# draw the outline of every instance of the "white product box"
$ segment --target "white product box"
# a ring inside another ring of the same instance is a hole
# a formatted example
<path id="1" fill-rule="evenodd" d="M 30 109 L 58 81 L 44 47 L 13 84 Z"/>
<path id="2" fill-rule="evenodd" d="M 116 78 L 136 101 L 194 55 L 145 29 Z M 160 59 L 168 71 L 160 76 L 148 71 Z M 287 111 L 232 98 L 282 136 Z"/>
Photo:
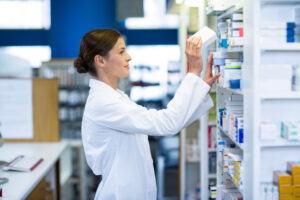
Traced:
<path id="1" fill-rule="evenodd" d="M 261 24 L 261 28 L 264 29 L 286 29 L 287 27 L 287 22 L 285 21 L 262 21 Z"/>
<path id="2" fill-rule="evenodd" d="M 202 43 L 204 48 L 205 47 L 206 47 L 213 43 L 213 42 L 217 40 L 217 36 L 215 32 L 209 28 L 205 26 L 205 27 L 202 28 L 197 32 L 190 37 L 201 37 Z"/>
<path id="3" fill-rule="evenodd" d="M 231 28 L 233 29 L 237 29 L 245 27 L 244 26 L 243 22 L 231 22 Z"/>
<path id="4" fill-rule="evenodd" d="M 244 44 L 244 38 L 242 37 L 232 37 L 228 39 L 229 43 L 229 46 L 243 46 Z"/>
<path id="5" fill-rule="evenodd" d="M 287 139 L 288 140 L 298 140 L 296 141 L 300 140 L 300 122 L 282 122 L 281 127 L 281 135 L 282 137 Z"/>
<path id="6" fill-rule="evenodd" d="M 260 139 L 263 140 L 275 140 L 279 138 L 279 130 L 277 126 L 275 125 L 277 124 L 264 122 L 262 124 L 261 122 L 260 129 Z"/>
<path id="7" fill-rule="evenodd" d="M 243 19 L 243 14 L 241 13 L 235 13 L 233 14 L 232 15 L 232 21 L 242 21 Z"/>
<path id="8" fill-rule="evenodd" d="M 290 65 L 262 65 L 261 68 L 260 79 L 260 83 L 262 92 L 287 92 L 291 91 L 292 85 L 292 66 Z"/>

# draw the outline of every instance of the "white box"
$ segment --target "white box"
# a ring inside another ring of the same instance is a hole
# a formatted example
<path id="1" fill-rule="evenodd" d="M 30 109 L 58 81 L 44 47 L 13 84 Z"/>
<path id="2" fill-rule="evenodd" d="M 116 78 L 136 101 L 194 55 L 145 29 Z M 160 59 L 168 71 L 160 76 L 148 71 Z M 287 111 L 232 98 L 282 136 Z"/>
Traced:
<path id="1" fill-rule="evenodd" d="M 262 124 L 261 122 L 260 129 L 260 139 L 263 140 L 275 140 L 279 138 L 279 130 L 277 126 L 275 125 L 277 124 L 264 122 Z"/>
<path id="2" fill-rule="evenodd" d="M 205 26 L 205 27 L 202 28 L 197 32 L 190 37 L 201 37 L 203 47 L 206 47 L 213 43 L 213 42 L 217 40 L 217 36 L 215 32 L 209 28 Z"/>

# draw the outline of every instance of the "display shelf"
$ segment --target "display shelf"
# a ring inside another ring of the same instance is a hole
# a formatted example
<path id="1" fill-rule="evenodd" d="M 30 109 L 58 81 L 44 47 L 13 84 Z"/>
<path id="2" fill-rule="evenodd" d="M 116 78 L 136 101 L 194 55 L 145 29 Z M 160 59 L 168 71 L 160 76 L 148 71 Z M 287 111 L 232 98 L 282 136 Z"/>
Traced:
<path id="1" fill-rule="evenodd" d="M 300 5 L 300 1 L 298 0 L 262 0 L 261 3 L 262 5 L 275 4 L 283 5 L 285 4 Z"/>
<path id="2" fill-rule="evenodd" d="M 283 139 L 277 139 L 279 140 L 269 141 L 260 141 L 260 144 L 261 148 L 276 148 L 287 147 L 285 148 L 294 147 L 300 147 L 300 141 L 291 141 Z"/>
<path id="3" fill-rule="evenodd" d="M 279 44 L 273 43 L 275 44 L 261 44 L 261 50 L 264 51 L 300 51 L 300 43 L 287 43 Z"/>
<path id="4" fill-rule="evenodd" d="M 232 6 L 230 7 L 223 13 L 217 17 L 217 20 L 225 19 L 230 18 L 232 14 L 237 12 L 241 12 L 243 8 L 240 6 Z"/>
<path id="5" fill-rule="evenodd" d="M 208 176 L 208 178 L 212 179 L 213 178 L 217 178 L 217 175 L 214 173 L 210 173 Z"/>
<path id="6" fill-rule="evenodd" d="M 216 86 L 223 92 L 229 92 L 233 94 L 236 94 L 243 95 L 243 91 L 240 89 L 236 89 L 226 88 L 219 85 Z"/>
<path id="7" fill-rule="evenodd" d="M 273 100 L 271 99 L 278 100 L 283 99 L 300 100 L 300 92 L 296 91 L 298 92 L 294 92 L 290 91 L 292 92 L 275 93 L 263 94 L 261 95 L 261 99 L 268 100 Z"/>
<path id="8" fill-rule="evenodd" d="M 236 53 L 234 52 L 239 53 L 243 53 L 244 49 L 243 47 L 231 47 L 227 48 L 220 48 L 220 51 L 226 53 Z"/>
<path id="9" fill-rule="evenodd" d="M 218 16 L 219 15 L 223 13 L 225 11 L 223 10 L 219 10 L 215 8 L 211 7 L 208 7 L 204 10 L 206 10 L 206 15 Z"/>
<path id="10" fill-rule="evenodd" d="M 243 189 L 239 188 L 241 187 L 239 186 L 234 183 L 233 178 L 229 173 L 225 173 L 226 176 L 230 181 L 235 188 L 242 194 L 244 194 Z"/>
<path id="11" fill-rule="evenodd" d="M 239 148 L 240 150 L 244 150 L 243 144 L 240 144 L 233 139 L 228 133 L 227 131 L 224 131 L 222 127 L 218 125 L 219 126 L 217 126 L 221 133 L 228 138 L 229 138 L 232 143 L 236 145 L 235 146 Z"/>

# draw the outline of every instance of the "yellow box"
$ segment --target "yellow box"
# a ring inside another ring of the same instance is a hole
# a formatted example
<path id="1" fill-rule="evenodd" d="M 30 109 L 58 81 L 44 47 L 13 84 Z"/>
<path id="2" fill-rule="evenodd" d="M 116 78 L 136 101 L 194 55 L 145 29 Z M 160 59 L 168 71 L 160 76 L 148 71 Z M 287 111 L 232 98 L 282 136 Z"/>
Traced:
<path id="1" fill-rule="evenodd" d="M 294 200 L 294 196 L 291 194 L 279 194 L 279 200 Z"/>
<path id="2" fill-rule="evenodd" d="M 294 176 L 295 175 L 299 175 L 300 177 L 300 162 L 287 162 L 287 171 L 290 173 Z"/>
<path id="3" fill-rule="evenodd" d="M 274 171 L 273 174 L 273 179 L 274 183 L 280 186 L 283 185 L 292 185 L 292 176 L 289 174 L 283 171 Z"/>
<path id="4" fill-rule="evenodd" d="M 294 195 L 294 200 L 300 200 L 300 196 L 298 195 Z"/>
<path id="5" fill-rule="evenodd" d="M 279 188 L 279 193 L 282 194 L 289 194 L 293 195 L 294 194 L 293 190 L 294 192 L 294 189 L 292 185 L 280 185 L 278 186 Z"/>
<path id="6" fill-rule="evenodd" d="M 293 175 L 292 178 L 293 181 L 293 185 L 300 185 L 300 175 Z"/>
<path id="7" fill-rule="evenodd" d="M 299 195 L 300 197 L 300 186 L 299 185 L 295 185 L 293 186 L 294 190 L 293 189 L 295 195 L 296 193 L 298 197 Z"/>

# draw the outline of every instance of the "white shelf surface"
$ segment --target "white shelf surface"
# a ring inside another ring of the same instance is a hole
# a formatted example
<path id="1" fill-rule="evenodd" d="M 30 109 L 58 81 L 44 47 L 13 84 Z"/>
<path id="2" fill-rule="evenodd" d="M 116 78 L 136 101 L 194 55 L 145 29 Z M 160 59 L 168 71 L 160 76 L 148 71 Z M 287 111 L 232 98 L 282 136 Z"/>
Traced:
<path id="1" fill-rule="evenodd" d="M 239 149 L 244 150 L 243 145 L 234 140 L 226 131 L 224 131 L 222 127 L 218 125 L 219 126 L 217 126 L 221 133 L 231 140 L 231 142 L 235 144 Z"/>
<path id="2" fill-rule="evenodd" d="M 261 46 L 261 50 L 266 51 L 300 51 L 300 44 L 299 42 L 297 43 L 291 43 L 275 44 L 262 44 Z"/>
<path id="3" fill-rule="evenodd" d="M 211 7 L 206 7 L 206 11 L 205 9 L 206 13 L 206 15 L 210 15 L 215 16 L 222 14 L 224 11 L 225 10 L 221 10 Z"/>
<path id="4" fill-rule="evenodd" d="M 290 4 L 295 5 L 300 4 L 300 1 L 298 0 L 262 0 L 261 3 L 264 4 Z"/>
<path id="5" fill-rule="evenodd" d="M 220 51 L 225 53 L 229 53 L 238 52 L 243 53 L 244 49 L 243 47 L 230 47 L 228 48 L 220 48 Z"/>
<path id="6" fill-rule="evenodd" d="M 291 141 L 283 139 L 277 139 L 279 140 L 264 141 L 260 141 L 260 144 L 261 148 L 273 148 L 290 147 L 300 147 L 300 141 Z"/>
<path id="7" fill-rule="evenodd" d="M 300 99 L 300 91 L 294 91 L 296 92 L 291 91 L 291 92 L 278 93 L 262 94 L 261 97 L 263 99 Z"/>
<path id="8" fill-rule="evenodd" d="M 235 94 L 243 95 L 243 91 L 240 89 L 236 89 L 226 88 L 219 85 L 216 86 L 222 90 L 222 91 L 229 92 Z"/>
<path id="9" fill-rule="evenodd" d="M 217 20 L 225 19 L 230 17 L 233 13 L 240 12 L 242 12 L 242 9 L 244 8 L 240 7 L 232 6 L 230 7 L 222 14 L 217 17 Z"/>

